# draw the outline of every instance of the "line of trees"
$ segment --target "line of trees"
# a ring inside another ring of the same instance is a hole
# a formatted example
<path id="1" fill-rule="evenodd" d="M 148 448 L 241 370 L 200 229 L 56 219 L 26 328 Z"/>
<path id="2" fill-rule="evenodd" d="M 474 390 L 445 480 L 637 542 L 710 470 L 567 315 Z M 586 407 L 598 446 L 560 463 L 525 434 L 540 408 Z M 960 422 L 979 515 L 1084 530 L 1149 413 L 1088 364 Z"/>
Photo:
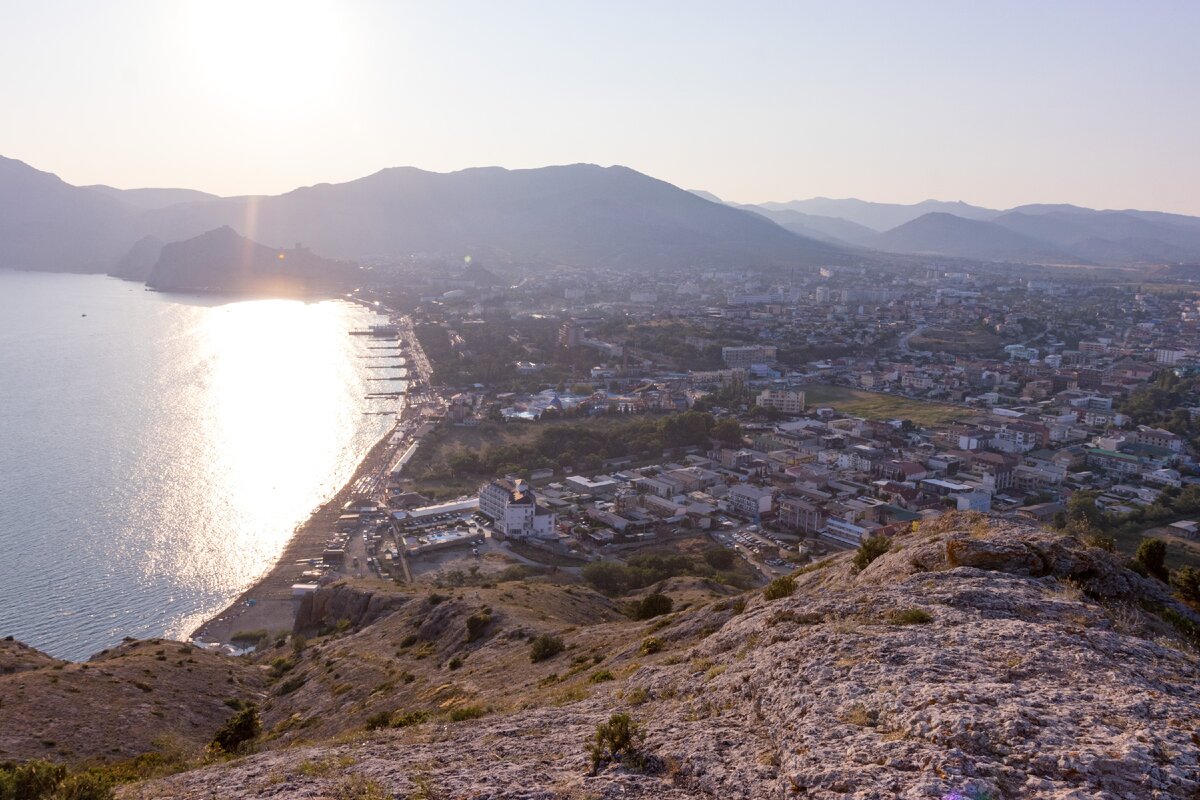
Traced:
<path id="1" fill-rule="evenodd" d="M 477 451 L 460 448 L 446 454 L 440 463 L 430 464 L 428 478 L 446 478 L 485 477 L 508 474 L 520 474 L 534 469 L 572 467 L 593 471 L 601 470 L 604 460 L 623 457 L 652 458 L 661 456 L 665 450 L 693 446 L 707 446 L 712 439 L 734 445 L 741 440 L 741 426 L 733 419 L 717 420 L 709 413 L 689 411 L 662 417 L 640 417 L 595 423 L 567 423 L 542 426 L 532 441 L 497 445 Z"/>

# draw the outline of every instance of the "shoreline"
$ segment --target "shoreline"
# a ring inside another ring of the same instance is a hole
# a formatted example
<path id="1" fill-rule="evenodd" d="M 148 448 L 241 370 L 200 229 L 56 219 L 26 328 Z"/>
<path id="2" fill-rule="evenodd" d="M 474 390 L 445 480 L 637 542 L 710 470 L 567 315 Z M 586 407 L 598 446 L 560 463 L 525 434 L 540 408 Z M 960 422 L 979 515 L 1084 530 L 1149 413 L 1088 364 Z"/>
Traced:
<path id="1" fill-rule="evenodd" d="M 291 585 L 304 581 L 300 574 L 311 568 L 307 560 L 320 558 L 326 541 L 333 532 L 344 505 L 355 495 L 355 487 L 365 479 L 373 477 L 382 482 L 384 474 L 399 452 L 413 444 L 414 437 L 407 436 L 394 441 L 398 429 L 415 412 L 406 396 L 396 422 L 367 452 L 345 484 L 293 531 L 279 557 L 269 570 L 226 606 L 192 631 L 187 638 L 201 645 L 230 645 L 233 634 L 245 631 L 265 631 L 271 634 L 292 630 L 297 605 L 292 596 Z M 428 377 L 421 368 L 426 362 L 415 356 L 409 359 L 409 386 L 417 380 L 426 381 Z M 402 336 L 407 338 L 410 351 L 419 347 L 410 320 L 401 318 Z"/>

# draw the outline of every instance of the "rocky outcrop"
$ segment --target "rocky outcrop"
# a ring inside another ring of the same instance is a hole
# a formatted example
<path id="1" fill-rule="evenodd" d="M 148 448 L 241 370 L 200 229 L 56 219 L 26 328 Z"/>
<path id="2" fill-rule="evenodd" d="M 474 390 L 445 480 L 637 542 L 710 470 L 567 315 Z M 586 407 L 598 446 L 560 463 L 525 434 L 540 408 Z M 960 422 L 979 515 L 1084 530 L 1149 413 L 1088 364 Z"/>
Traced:
<path id="1" fill-rule="evenodd" d="M 336 583 L 328 586 L 323 586 L 302 598 L 298 607 L 293 630 L 297 633 L 307 635 L 315 634 L 323 630 L 331 630 L 340 625 L 351 628 L 361 628 L 400 609 L 413 600 L 413 596 L 390 591 L 382 592 L 346 583 Z"/>
<path id="2" fill-rule="evenodd" d="M 483 798 L 802 798 L 809 800 L 942 797 L 953 793 L 1004 800 L 1049 799 L 1195 798 L 1200 795 L 1200 661 L 1184 630 L 1198 618 L 1158 585 L 1124 569 L 1115 557 L 1075 540 L 1016 524 L 951 521 L 942 527 L 897 538 L 892 550 L 858 573 L 844 554 L 799 574 L 793 595 L 768 602 L 760 593 L 715 602 L 648 623 L 610 622 L 559 630 L 568 652 L 543 663 L 504 661 L 508 685 L 486 671 L 468 672 L 478 660 L 528 652 L 507 634 L 537 628 L 503 619 L 461 670 L 422 690 L 431 703 L 428 722 L 335 745 L 275 750 L 124 790 L 127 798 L 337 797 L 344 796 Z M 591 775 L 584 742 L 615 710 L 629 712 L 643 725 L 653 768 L 646 774 L 611 765 Z M 404 612 L 329 645 L 345 655 L 371 637 L 393 638 Z M 449 711 L 464 691 L 487 715 L 457 723 Z M 314 673 L 343 669 L 326 650 L 306 658 Z M 396 651 L 397 669 L 418 662 Z M 499 586 L 494 599 L 521 594 Z"/>
<path id="3" fill-rule="evenodd" d="M 0 641 L 0 675 L 7 675 L 20 672 L 51 667 L 63 663 L 56 659 L 16 640 L 10 636 Z"/>

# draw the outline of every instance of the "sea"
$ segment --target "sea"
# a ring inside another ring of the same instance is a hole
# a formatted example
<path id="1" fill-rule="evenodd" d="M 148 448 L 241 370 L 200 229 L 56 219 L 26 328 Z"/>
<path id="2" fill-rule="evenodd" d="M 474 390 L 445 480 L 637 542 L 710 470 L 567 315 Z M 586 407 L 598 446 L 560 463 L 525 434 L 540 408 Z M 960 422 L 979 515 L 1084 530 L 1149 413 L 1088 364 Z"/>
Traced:
<path id="1" fill-rule="evenodd" d="M 367 398 L 368 394 L 403 389 L 403 381 L 377 379 L 398 372 L 369 367 L 398 361 L 376 358 L 378 342 L 349 332 L 385 320 L 370 309 L 350 302 L 223 298 L 156 293 L 139 284 L 102 276 L 0 271 L 0 637 L 11 636 L 57 657 L 78 661 L 127 637 L 184 637 L 246 589 L 277 560 L 294 529 L 351 477 L 360 459 L 390 429 L 400 400 Z"/>

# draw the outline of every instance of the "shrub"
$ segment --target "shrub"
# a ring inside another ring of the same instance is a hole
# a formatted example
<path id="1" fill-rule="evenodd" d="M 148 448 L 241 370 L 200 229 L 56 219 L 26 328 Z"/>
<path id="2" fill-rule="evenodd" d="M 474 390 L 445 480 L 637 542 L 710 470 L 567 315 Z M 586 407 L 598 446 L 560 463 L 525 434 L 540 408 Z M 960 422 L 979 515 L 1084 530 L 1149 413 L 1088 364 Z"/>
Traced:
<path id="1" fill-rule="evenodd" d="M 243 709 L 228 719 L 215 735 L 210 745 L 211 748 L 225 753 L 232 754 L 236 753 L 243 747 L 258 736 L 261 731 L 261 723 L 257 706 L 253 704 L 248 704 Z"/>
<path id="2" fill-rule="evenodd" d="M 641 771 L 645 768 L 647 761 L 642 749 L 644 742 L 644 734 L 639 725 L 631 716 L 625 713 L 614 713 L 607 722 L 597 726 L 593 739 L 587 746 L 593 774 L 607 764 L 618 762 L 632 770 Z"/>
<path id="3" fill-rule="evenodd" d="M 67 775 L 67 769 L 63 766 L 40 760 L 36 760 L 20 765 L 11 765 L 7 764 L 0 766 L 0 798 L 5 798 L 39 800 L 50 797 Z"/>
<path id="4" fill-rule="evenodd" d="M 897 625 L 903 625 L 926 624 L 933 621 L 932 615 L 922 609 L 916 608 L 908 608 L 906 609 L 897 609 L 890 611 L 887 615 L 887 620 L 890 624 Z"/>
<path id="5" fill-rule="evenodd" d="M 365 724 L 366 730 L 375 730 L 390 726 L 392 717 L 394 712 L 385 710 L 373 714 L 368 717 Z"/>
<path id="6" fill-rule="evenodd" d="M 640 645 L 639 652 L 643 655 L 649 655 L 657 653 L 661 651 L 663 644 L 660 639 L 651 636 L 644 639 Z"/>
<path id="7" fill-rule="evenodd" d="M 768 600 L 775 600 L 784 598 L 792 595 L 795 589 L 795 580 L 789 575 L 784 575 L 777 578 L 771 581 L 764 590 L 764 597 Z"/>
<path id="8" fill-rule="evenodd" d="M 880 556 L 889 551 L 891 547 L 891 539 L 883 535 L 872 535 L 861 542 L 853 561 L 854 567 L 860 572 Z"/>
<path id="9" fill-rule="evenodd" d="M 732 569 L 735 563 L 735 557 L 733 551 L 725 548 L 716 547 L 707 549 L 704 553 L 704 558 L 708 565 L 717 570 L 727 570 Z"/>
<path id="10" fill-rule="evenodd" d="M 589 682 L 594 683 L 601 683 L 615 680 L 615 678 L 611 671 L 606 669 L 602 670 L 599 670 L 591 674 L 589 678 Z"/>
<path id="11" fill-rule="evenodd" d="M 487 713 L 486 709 L 479 706 L 462 706 L 450 710 L 450 720 L 456 722 L 480 718 Z"/>
<path id="12" fill-rule="evenodd" d="M 491 621 L 491 614 L 486 611 L 480 611 L 467 618 L 466 623 L 467 633 L 466 640 L 468 643 L 478 641 L 484 634 Z"/>
<path id="13" fill-rule="evenodd" d="M 634 609 L 633 617 L 638 620 L 646 620 L 669 613 L 673 607 L 673 602 L 670 597 L 660 593 L 652 593 L 641 600 Z"/>
<path id="14" fill-rule="evenodd" d="M 1190 566 L 1185 566 L 1173 572 L 1170 577 L 1170 583 L 1182 599 L 1192 604 L 1200 604 L 1200 571 Z"/>
<path id="15" fill-rule="evenodd" d="M 456 655 L 450 659 L 447 665 L 448 669 L 452 671 L 460 669 L 463 663 L 462 656 Z"/>
<path id="16" fill-rule="evenodd" d="M 530 660 L 535 663 L 546 660 L 562 652 L 566 647 L 560 638 L 547 634 L 542 634 L 535 638 L 531 643 Z"/>
<path id="17" fill-rule="evenodd" d="M 401 714 L 397 712 L 392 714 L 390 721 L 390 727 L 401 728 L 413 727 L 423 723 L 429 719 L 429 712 L 422 710 L 416 710 Z"/>
<path id="18" fill-rule="evenodd" d="M 1135 561 L 1142 565 L 1149 575 L 1164 582 L 1168 580 L 1169 574 L 1165 566 L 1166 544 L 1163 540 L 1154 538 L 1143 538 L 1140 544 L 1135 557 Z"/>
<path id="19" fill-rule="evenodd" d="M 306 681 L 306 676 L 302 675 L 294 675 L 278 685 L 276 689 L 276 694 L 282 696 L 295 691 L 303 686 Z"/>

